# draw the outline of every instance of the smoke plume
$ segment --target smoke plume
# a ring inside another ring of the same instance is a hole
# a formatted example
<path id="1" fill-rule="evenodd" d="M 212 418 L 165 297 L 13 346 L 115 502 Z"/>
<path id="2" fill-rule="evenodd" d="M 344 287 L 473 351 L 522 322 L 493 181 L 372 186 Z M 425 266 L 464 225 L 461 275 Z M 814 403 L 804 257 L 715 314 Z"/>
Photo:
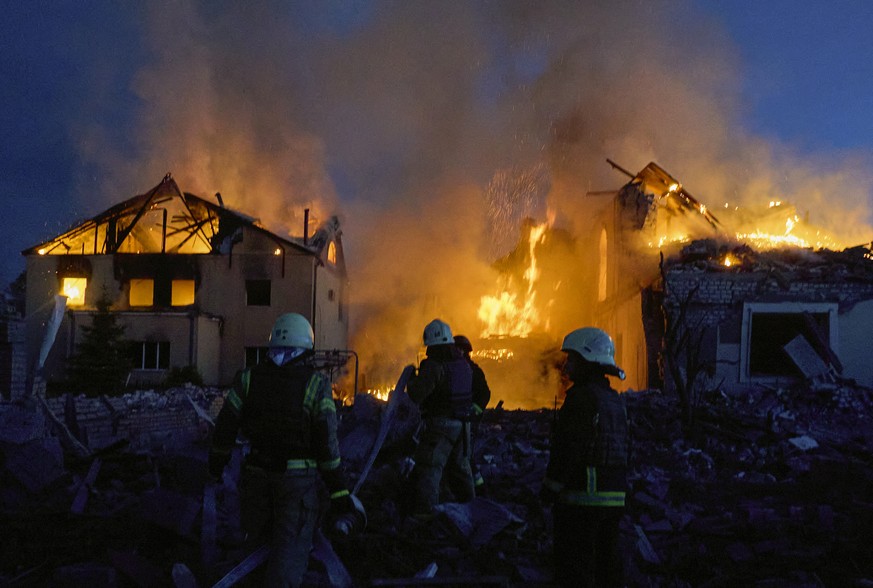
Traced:
<path id="1" fill-rule="evenodd" d="M 310 208 L 317 221 L 335 213 L 341 218 L 350 276 L 354 348 L 359 352 L 363 371 L 393 381 L 402 365 L 416 360 L 423 326 L 436 316 L 450 323 L 456 333 L 478 335 L 477 306 L 482 295 L 492 294 L 497 275 L 491 264 L 515 245 L 523 217 L 553 215 L 556 226 L 582 236 L 603 201 L 586 193 L 620 188 L 628 179 L 610 168 L 607 157 L 634 172 L 656 160 L 710 208 L 779 199 L 791 201 L 817 224 L 860 242 L 871 235 L 867 199 L 873 187 L 869 157 L 859 154 L 828 159 L 794 155 L 790 147 L 759 139 L 741 126 L 740 67 L 724 34 L 686 2 L 593 2 L 509 0 L 498 2 L 371 1 L 367 2 L 213 2 L 181 0 L 143 5 L 131 17 L 140 26 L 142 55 L 130 87 L 138 112 L 129 129 L 129 149 L 120 150 L 100 122 L 88 126 L 82 142 L 83 159 L 98 172 L 108 204 L 154 185 L 170 170 L 185 190 L 207 196 L 220 191 L 227 205 L 258 217 L 270 229 L 301 234 L 303 208 Z M 556 333 L 583 325 L 552 325 Z"/>

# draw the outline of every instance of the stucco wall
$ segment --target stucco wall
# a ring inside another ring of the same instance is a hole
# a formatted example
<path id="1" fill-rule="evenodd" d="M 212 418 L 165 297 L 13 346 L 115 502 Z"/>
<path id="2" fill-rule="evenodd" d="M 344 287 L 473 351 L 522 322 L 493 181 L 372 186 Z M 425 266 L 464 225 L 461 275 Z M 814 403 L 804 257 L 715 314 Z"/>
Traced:
<path id="1" fill-rule="evenodd" d="M 45 366 L 45 377 L 49 380 L 62 379 L 65 360 L 73 351 L 82 323 L 87 324 L 105 285 L 114 310 L 121 311 L 118 322 L 126 327 L 126 339 L 142 341 L 171 341 L 171 367 L 183 367 L 195 362 L 207 385 L 227 385 L 245 362 L 245 348 L 265 346 L 275 319 L 284 312 L 299 312 L 313 323 L 319 348 L 346 349 L 348 344 L 347 291 L 339 270 L 319 266 L 316 256 L 251 227 L 243 227 L 242 236 L 228 255 L 129 255 L 124 259 L 103 255 L 27 255 L 27 358 L 35 358 L 42 342 L 54 297 L 61 289 L 60 277 L 72 265 L 82 268 L 88 279 L 84 306 L 70 307 L 64 319 Z M 177 265 L 186 272 L 185 279 L 196 279 L 195 303 L 184 307 L 130 309 L 128 279 L 152 266 L 170 275 Z M 270 306 L 247 305 L 246 280 L 271 280 Z M 340 319 L 338 308 L 341 299 L 344 303 L 344 317 Z"/>

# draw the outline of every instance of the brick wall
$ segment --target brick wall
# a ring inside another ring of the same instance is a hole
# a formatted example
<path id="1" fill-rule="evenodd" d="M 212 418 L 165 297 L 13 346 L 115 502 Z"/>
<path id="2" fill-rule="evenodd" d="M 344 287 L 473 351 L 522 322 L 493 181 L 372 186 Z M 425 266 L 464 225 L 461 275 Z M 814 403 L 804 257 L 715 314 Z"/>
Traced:
<path id="1" fill-rule="evenodd" d="M 689 324 L 696 324 L 699 320 L 701 326 L 716 325 L 731 317 L 741 318 L 743 302 L 838 302 L 841 313 L 860 301 L 873 299 L 873 284 L 846 280 L 824 281 L 811 280 L 807 275 L 803 280 L 790 273 L 783 273 L 778 276 L 767 272 L 733 273 L 702 272 L 691 269 L 671 268 L 667 275 L 665 306 L 674 309 L 687 298 L 689 292 L 697 288 L 688 310 Z"/>
<path id="2" fill-rule="evenodd" d="M 187 387 L 171 389 L 165 392 L 141 391 L 118 397 L 90 398 L 83 396 L 69 398 L 65 396 L 48 399 L 49 407 L 55 415 L 73 430 L 73 420 L 69 417 L 75 412 L 75 423 L 80 433 L 80 438 L 91 450 L 97 450 L 118 441 L 125 440 L 130 442 L 132 448 L 143 449 L 180 445 L 204 439 L 208 433 L 209 428 L 192 405 L 191 400 L 214 420 L 223 403 L 225 390 Z"/>

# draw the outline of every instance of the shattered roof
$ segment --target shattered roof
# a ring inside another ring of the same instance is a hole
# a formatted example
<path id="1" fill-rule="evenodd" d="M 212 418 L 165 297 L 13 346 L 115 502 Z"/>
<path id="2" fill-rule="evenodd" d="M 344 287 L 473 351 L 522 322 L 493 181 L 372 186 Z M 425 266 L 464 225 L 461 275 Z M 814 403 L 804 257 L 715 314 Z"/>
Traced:
<path id="1" fill-rule="evenodd" d="M 631 173 L 611 160 L 607 159 L 608 163 L 614 168 L 632 178 L 630 184 L 637 185 L 644 185 L 657 197 L 660 204 L 670 210 L 684 212 L 694 212 L 700 214 L 713 229 L 720 230 L 722 224 L 707 208 L 707 207 L 688 192 L 681 183 L 653 161 L 648 164 L 636 174 Z"/>
<path id="2" fill-rule="evenodd" d="M 305 246 L 296 239 L 275 234 L 262 227 L 257 219 L 224 206 L 220 198 L 218 205 L 181 190 L 171 174 L 167 174 L 160 183 L 147 192 L 115 205 L 95 216 L 79 223 L 63 234 L 22 251 L 22 255 L 33 255 L 144 253 L 202 254 L 224 252 L 240 227 L 246 226 L 265 233 L 278 242 L 318 255 L 330 239 L 323 236 L 329 233 L 339 235 L 338 222 L 332 217 L 329 227 L 316 233 L 322 237 Z"/>

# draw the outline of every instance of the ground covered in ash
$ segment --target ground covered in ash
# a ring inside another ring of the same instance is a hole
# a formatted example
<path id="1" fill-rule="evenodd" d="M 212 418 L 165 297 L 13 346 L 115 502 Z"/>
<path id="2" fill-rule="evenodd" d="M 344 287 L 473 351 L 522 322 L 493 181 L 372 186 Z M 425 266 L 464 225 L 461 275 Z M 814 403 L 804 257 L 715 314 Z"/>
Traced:
<path id="1" fill-rule="evenodd" d="M 628 586 L 872 586 L 873 582 L 873 399 L 870 391 L 839 382 L 782 389 L 761 389 L 735 398 L 716 391 L 700 399 L 694 424 L 683 428 L 677 400 L 656 390 L 626 394 L 633 443 L 628 505 L 621 529 Z M 248 555 L 250 547 L 240 542 L 232 467 L 221 485 L 209 486 L 205 460 L 209 435 L 177 445 L 165 441 L 157 446 L 120 442 L 78 456 L 51 448 L 59 443 L 50 436 L 38 447 L 7 442 L 0 444 L 0 586 L 212 586 Z M 537 498 L 548 457 L 548 437 L 555 411 L 513 411 L 488 409 L 474 440 L 474 457 L 486 481 L 481 496 L 471 505 L 446 504 L 432 521 L 418 522 L 405 516 L 408 491 L 404 464 L 417 422 L 414 413 L 399 411 L 381 454 L 358 491 L 370 518 L 365 531 L 332 544 L 354 586 L 443 585 L 548 585 L 551 574 L 550 512 Z M 382 406 L 370 398 L 355 408 L 341 408 L 341 436 L 353 483 L 378 429 Z M 306 581 L 311 585 L 328 585 L 326 563 L 314 558 Z"/>

